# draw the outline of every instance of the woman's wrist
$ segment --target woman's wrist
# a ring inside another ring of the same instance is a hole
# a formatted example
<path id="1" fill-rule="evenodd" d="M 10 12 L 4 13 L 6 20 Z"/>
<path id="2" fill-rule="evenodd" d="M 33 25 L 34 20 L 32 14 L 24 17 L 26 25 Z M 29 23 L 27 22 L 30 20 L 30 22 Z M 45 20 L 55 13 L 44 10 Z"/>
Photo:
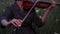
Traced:
<path id="1" fill-rule="evenodd" d="M 9 25 L 10 23 L 5 19 L 4 18 L 1 22 L 2 25 L 5 26 Z"/>

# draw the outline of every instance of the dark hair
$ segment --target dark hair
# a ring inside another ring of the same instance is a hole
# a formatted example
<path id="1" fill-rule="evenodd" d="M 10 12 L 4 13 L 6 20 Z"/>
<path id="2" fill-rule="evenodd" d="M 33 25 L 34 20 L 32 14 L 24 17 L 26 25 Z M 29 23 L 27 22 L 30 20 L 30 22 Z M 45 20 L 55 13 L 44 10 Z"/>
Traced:
<path id="1" fill-rule="evenodd" d="M 14 0 L 17 1 L 22 1 L 20 0 Z"/>

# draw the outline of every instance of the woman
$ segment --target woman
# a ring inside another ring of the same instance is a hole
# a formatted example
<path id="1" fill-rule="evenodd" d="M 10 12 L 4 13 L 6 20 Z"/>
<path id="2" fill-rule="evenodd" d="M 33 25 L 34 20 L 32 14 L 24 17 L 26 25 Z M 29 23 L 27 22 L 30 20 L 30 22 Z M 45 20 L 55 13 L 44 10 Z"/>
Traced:
<path id="1" fill-rule="evenodd" d="M 52 5 L 50 6 L 42 18 L 40 19 L 37 15 L 34 8 L 33 10 L 32 10 L 24 22 L 22 21 L 23 19 L 26 15 L 30 9 L 29 8 L 25 9 L 23 5 L 23 1 L 25 0 L 15 0 L 16 2 L 10 6 L 6 8 L 5 12 L 2 14 L 4 15 L 2 15 L 0 20 L 2 25 L 6 27 L 11 24 L 14 26 L 14 30 L 13 30 L 12 34 L 36 34 L 34 30 L 34 28 L 32 28 L 32 23 L 33 23 L 38 27 L 40 27 L 44 25 L 47 17 L 50 12 L 51 8 L 54 7 L 55 7 L 56 3 L 55 1 L 52 1 Z"/>

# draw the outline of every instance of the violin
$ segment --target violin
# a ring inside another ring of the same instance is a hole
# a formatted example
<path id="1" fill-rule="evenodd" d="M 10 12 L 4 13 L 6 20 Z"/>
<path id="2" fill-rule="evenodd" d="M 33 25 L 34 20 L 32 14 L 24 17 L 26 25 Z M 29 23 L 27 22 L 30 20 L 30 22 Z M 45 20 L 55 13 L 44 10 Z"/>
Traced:
<path id="1" fill-rule="evenodd" d="M 38 1 L 36 5 L 34 6 L 36 7 L 44 9 L 49 7 L 51 4 L 52 3 L 44 2 Z M 23 3 L 24 8 L 31 8 L 33 6 L 34 2 L 30 1 L 25 1 L 23 2 L 24 4 Z M 60 4 L 55 4 L 58 5 L 60 6 Z"/>
<path id="2" fill-rule="evenodd" d="M 35 6 L 35 7 L 42 8 L 44 9 L 49 7 L 51 4 L 50 3 L 42 2 L 38 1 L 36 5 Z M 34 3 L 30 1 L 24 1 L 23 4 L 24 2 L 23 6 L 26 8 L 31 8 L 32 7 Z"/>

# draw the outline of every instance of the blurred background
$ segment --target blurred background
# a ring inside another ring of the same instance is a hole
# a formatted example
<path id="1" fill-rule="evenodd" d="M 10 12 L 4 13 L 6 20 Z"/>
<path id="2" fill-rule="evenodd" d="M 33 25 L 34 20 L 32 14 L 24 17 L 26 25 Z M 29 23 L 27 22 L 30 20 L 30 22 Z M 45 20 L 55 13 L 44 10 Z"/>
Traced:
<path id="1" fill-rule="evenodd" d="M 52 10 L 49 15 L 44 26 L 40 28 L 37 28 L 36 31 L 37 33 L 42 34 L 60 34 L 60 6 L 57 6 L 53 9 Z M 14 0 L 0 0 L 0 16 L 8 5 L 9 6 L 14 3 Z M 0 26 L 0 34 L 11 34 L 12 33 L 12 29 L 14 28 L 1 28 Z M 41 18 L 46 10 L 47 9 L 42 9 L 36 8 L 36 11 L 40 18 Z M 59 4 L 60 0 L 56 0 L 57 4 L 58 2 Z"/>

